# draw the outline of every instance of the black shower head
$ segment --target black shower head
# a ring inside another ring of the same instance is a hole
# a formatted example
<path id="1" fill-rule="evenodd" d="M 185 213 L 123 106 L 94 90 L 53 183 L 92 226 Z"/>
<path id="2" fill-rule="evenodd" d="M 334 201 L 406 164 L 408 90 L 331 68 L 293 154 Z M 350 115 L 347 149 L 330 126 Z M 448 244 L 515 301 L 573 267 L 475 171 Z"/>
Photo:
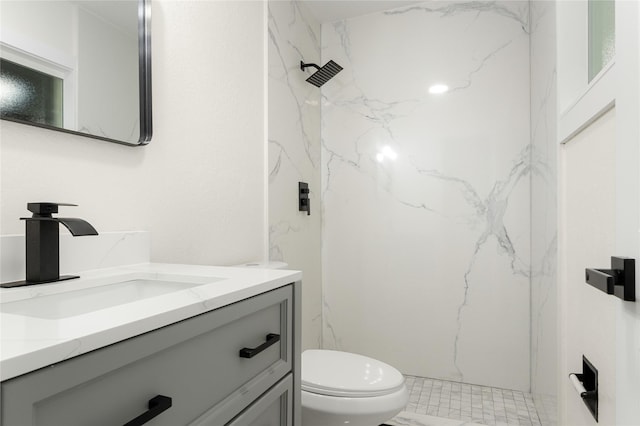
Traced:
<path id="1" fill-rule="evenodd" d="M 321 67 L 315 64 L 306 64 L 301 61 L 300 66 L 303 71 L 308 67 L 314 67 L 318 70 L 305 80 L 319 88 L 343 69 L 343 68 L 332 60 L 331 60 Z"/>

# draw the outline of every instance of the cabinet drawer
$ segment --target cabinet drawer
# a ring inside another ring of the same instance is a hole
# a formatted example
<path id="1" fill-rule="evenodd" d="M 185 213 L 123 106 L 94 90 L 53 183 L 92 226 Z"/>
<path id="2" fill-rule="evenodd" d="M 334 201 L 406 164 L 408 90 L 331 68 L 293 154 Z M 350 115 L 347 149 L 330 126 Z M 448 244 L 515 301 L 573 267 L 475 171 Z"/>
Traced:
<path id="1" fill-rule="evenodd" d="M 293 398 L 293 378 L 292 374 L 288 374 L 285 378 L 258 399 L 245 410 L 228 423 L 222 422 L 215 410 L 209 411 L 188 426 L 219 426 L 223 425 L 230 426 L 272 426 L 292 426 Z"/>
<path id="2" fill-rule="evenodd" d="M 292 426 L 292 398 L 293 386 L 292 377 L 289 375 L 267 393 L 260 398 L 230 423 L 226 426 Z M 208 426 L 217 426 L 212 423 Z"/>
<path id="3" fill-rule="evenodd" d="M 224 425 L 252 401 L 275 384 L 291 370 L 292 350 L 292 286 L 287 286 L 151 332 L 2 383 L 3 426 L 32 425 L 55 426 L 106 426 L 123 425 L 146 411 L 148 401 L 159 394 L 172 398 L 172 406 L 152 420 L 149 424 L 174 426 L 187 424 L 214 407 Z M 265 348 L 250 359 L 240 357 L 241 348 Z M 268 334 L 280 335 L 279 341 L 271 339 L 270 345 L 264 343 Z"/>

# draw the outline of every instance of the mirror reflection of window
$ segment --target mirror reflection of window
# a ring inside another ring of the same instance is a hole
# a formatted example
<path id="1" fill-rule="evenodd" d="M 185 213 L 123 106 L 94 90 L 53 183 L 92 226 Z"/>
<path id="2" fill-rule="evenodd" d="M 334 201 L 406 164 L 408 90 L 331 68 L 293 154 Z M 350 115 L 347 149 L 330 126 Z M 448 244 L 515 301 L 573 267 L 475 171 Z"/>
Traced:
<path id="1" fill-rule="evenodd" d="M 614 0 L 588 0 L 588 81 L 591 82 L 596 75 L 615 57 L 615 4 Z"/>
<path id="2" fill-rule="evenodd" d="M 63 79 L 49 75 L 4 59 L 0 59 L 0 110 L 3 117 L 59 127 L 63 127 Z"/>
<path id="3" fill-rule="evenodd" d="M 0 57 L 3 61 L 1 118 L 44 127 L 54 130 L 58 129 L 101 139 L 133 145 L 148 143 L 151 137 L 150 66 L 150 0 L 0 0 Z"/>

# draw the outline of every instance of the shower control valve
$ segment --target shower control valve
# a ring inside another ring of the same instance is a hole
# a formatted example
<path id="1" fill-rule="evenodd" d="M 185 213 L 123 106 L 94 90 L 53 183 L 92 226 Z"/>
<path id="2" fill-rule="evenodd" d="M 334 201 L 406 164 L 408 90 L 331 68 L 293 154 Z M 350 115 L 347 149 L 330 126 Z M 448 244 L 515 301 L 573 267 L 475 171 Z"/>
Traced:
<path id="1" fill-rule="evenodd" d="M 302 182 L 298 182 L 298 191 L 299 211 L 306 211 L 308 216 L 310 214 L 310 202 L 309 195 L 310 191 L 308 187 L 308 183 Z"/>

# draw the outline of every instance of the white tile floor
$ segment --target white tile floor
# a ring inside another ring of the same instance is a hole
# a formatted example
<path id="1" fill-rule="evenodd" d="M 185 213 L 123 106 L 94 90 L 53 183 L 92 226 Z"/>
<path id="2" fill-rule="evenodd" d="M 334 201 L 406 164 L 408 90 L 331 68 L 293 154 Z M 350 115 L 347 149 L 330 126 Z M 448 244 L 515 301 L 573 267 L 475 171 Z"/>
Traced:
<path id="1" fill-rule="evenodd" d="M 456 424 L 467 424 L 471 422 L 484 425 L 511 426 L 542 426 L 531 395 L 523 392 L 461 383 L 444 381 L 412 376 L 406 376 L 406 383 L 410 393 L 409 401 L 403 413 L 389 423 L 398 425 L 419 423 L 406 423 L 406 417 L 422 418 L 426 419 L 436 417 L 461 421 Z"/>
<path id="2" fill-rule="evenodd" d="M 462 421 L 463 420 L 455 420 L 421 414 L 405 412 L 401 412 L 392 420 L 385 424 L 391 426 L 485 426 L 480 424 Z"/>

